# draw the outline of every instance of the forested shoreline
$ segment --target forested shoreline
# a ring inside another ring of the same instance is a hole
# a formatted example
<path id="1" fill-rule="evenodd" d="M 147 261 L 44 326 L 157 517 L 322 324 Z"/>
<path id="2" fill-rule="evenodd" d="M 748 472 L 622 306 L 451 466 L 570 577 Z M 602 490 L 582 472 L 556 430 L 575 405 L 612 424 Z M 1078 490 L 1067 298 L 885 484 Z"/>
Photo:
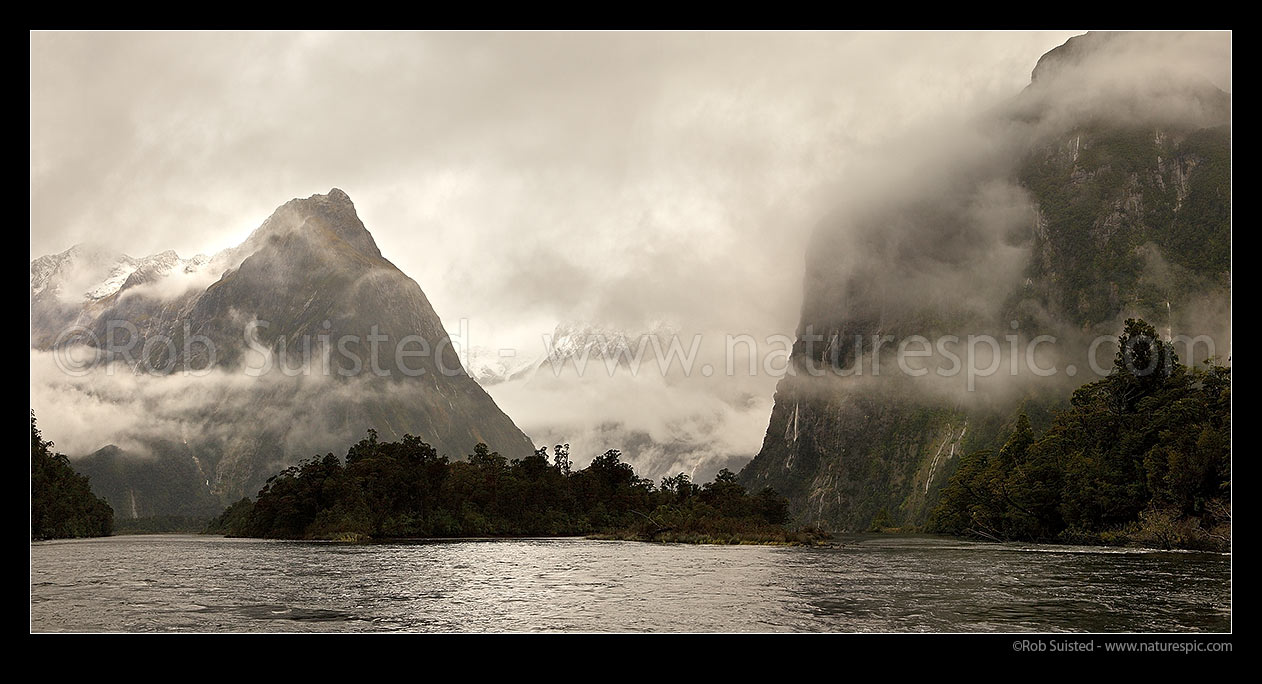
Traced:
<path id="1" fill-rule="evenodd" d="M 31 434 L 31 541 L 48 539 L 108 536 L 113 532 L 114 512 L 107 502 L 93 494 L 87 477 L 75 471 L 65 455 L 55 452 L 53 442 L 44 440 L 38 428 L 34 411 L 30 414 Z"/>
<path id="2" fill-rule="evenodd" d="M 1195 368 L 1181 364 L 1170 343 L 1161 341 L 1153 327 L 1138 319 L 1128 319 L 1121 335 L 1111 374 L 1074 391 L 1068 410 L 1057 414 L 1044 434 L 1036 434 L 1024 412 L 1017 416 L 1009 438 L 998 451 L 981 451 L 964 456 L 929 520 L 926 530 L 992 540 L 1121 545 L 1225 551 L 1230 550 L 1231 506 L 1231 368 L 1211 363 Z"/>
<path id="3" fill-rule="evenodd" d="M 711 482 L 699 486 L 682 473 L 656 484 L 636 475 L 631 465 L 620 460 L 619 450 L 606 451 L 581 470 L 572 470 L 568 445 L 558 445 L 550 459 L 545 446 L 526 458 L 509 460 L 479 443 L 467 460 L 452 461 L 418 438 L 408 435 L 396 442 L 380 441 L 374 430 L 349 450 L 343 460 L 331 453 L 305 461 L 272 477 L 252 502 L 248 497 L 232 505 L 208 527 L 207 532 L 243 537 L 358 541 L 405 538 L 575 536 L 648 541 L 732 544 L 815 544 L 828 537 L 817 530 L 790 528 L 787 501 L 769 489 L 751 495 L 726 468 Z"/>

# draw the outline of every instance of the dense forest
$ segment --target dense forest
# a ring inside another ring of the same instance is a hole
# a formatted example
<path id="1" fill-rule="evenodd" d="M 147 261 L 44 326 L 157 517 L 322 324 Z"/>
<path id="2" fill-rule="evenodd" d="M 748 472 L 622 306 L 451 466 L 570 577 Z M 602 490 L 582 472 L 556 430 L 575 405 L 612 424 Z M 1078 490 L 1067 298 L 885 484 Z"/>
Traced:
<path id="1" fill-rule="evenodd" d="M 605 451 L 582 470 L 572 470 L 568 445 L 558 445 L 550 459 L 546 447 L 525 458 L 510 461 L 479 443 L 465 461 L 452 461 L 418 438 L 409 435 L 396 442 L 380 441 L 374 430 L 367 437 L 349 449 L 344 460 L 331 453 L 302 462 L 269 479 L 254 502 L 247 498 L 232 505 L 210 525 L 207 531 L 245 537 L 354 540 L 418 537 L 509 536 L 562 536 L 587 535 L 607 538 L 704 543 L 815 543 L 825 537 L 817 531 L 789 529 L 787 500 L 768 489 L 751 495 L 726 468 L 702 487 L 683 474 L 666 478 L 658 485 L 636 475 L 631 465 L 621 461 L 619 450 Z"/>
<path id="2" fill-rule="evenodd" d="M 1058 414 L 1043 435 L 1036 435 L 1024 412 L 1017 417 L 1009 438 L 997 452 L 983 451 L 964 456 L 929 520 L 928 530 L 991 539 L 1117 544 L 1137 543 L 1165 548 L 1229 549 L 1230 541 L 1231 396 L 1229 368 L 1210 363 L 1194 369 L 1180 363 L 1170 343 L 1161 341 L 1152 327 L 1140 319 L 1128 319 L 1120 339 L 1111 374 L 1074 391 L 1068 410 Z"/>
<path id="3" fill-rule="evenodd" d="M 109 504 L 92 493 L 88 478 L 76 472 L 65 455 L 54 452 L 52 441 L 45 441 L 38 429 L 35 414 L 31 411 L 31 540 L 61 538 L 107 536 L 113 532 L 114 514 Z"/>

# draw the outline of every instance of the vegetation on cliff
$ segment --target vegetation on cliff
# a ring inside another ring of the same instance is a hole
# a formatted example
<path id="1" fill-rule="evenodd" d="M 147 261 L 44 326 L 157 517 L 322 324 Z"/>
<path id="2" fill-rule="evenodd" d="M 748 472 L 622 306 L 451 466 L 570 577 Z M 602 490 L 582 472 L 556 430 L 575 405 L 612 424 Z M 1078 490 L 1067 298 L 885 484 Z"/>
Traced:
<path id="1" fill-rule="evenodd" d="M 1043 435 L 1036 435 L 1024 413 L 1018 417 L 1008 441 L 997 451 L 981 451 L 965 456 L 929 519 L 928 530 L 1000 540 L 1020 540 L 1118 544 L 1135 543 L 1166 548 L 1228 549 L 1230 545 L 1231 397 L 1230 369 L 1212 363 L 1195 369 L 1181 364 L 1169 343 L 1160 341 L 1152 327 L 1141 320 L 1129 319 L 1125 326 L 1111 374 L 1075 390 L 1068 410 L 1057 415 Z"/>
<path id="2" fill-rule="evenodd" d="M 44 440 L 37 427 L 35 414 L 31 411 L 31 540 L 62 538 L 109 536 L 113 529 L 113 510 L 105 501 L 93 494 L 87 477 L 76 472 L 65 455 L 55 452 L 53 442 Z"/>
<path id="3" fill-rule="evenodd" d="M 931 339 L 988 332 L 997 338 L 1011 331 L 1027 339 L 1050 333 L 1067 356 L 1084 357 L 1094 336 L 1114 332 L 1124 317 L 1143 317 L 1164 331 L 1212 339 L 1215 350 L 1230 346 L 1231 228 L 1231 138 L 1229 94 L 1200 79 L 1139 81 L 1119 90 L 1095 89 L 1091 106 L 1079 111 L 1053 82 L 1086 87 L 1077 57 L 1067 63 L 1053 50 L 1040 61 L 1044 83 L 1021 94 L 1009 112 L 1016 122 L 1042 121 L 1042 125 L 985 128 L 996 142 L 1014 130 L 1022 134 L 995 149 L 978 173 L 987 180 L 973 187 L 964 155 L 941 167 L 925 162 L 914 190 L 890 200 L 887 193 L 876 193 L 870 209 L 860 200 L 819 225 L 808 248 L 799 331 L 875 340 L 890 334 L 892 348 L 914 334 Z M 942 494 L 939 465 L 939 448 L 998 452 L 1012 426 L 1011 408 L 980 393 L 964 401 L 938 400 L 930 393 L 900 392 L 896 382 L 818 382 L 804 372 L 781 380 L 761 451 L 739 474 L 748 487 L 771 486 L 788 497 L 794 516 L 841 530 L 922 529 Z M 1015 213 L 1004 234 L 1002 251 L 990 252 L 973 209 L 990 203 L 982 189 L 995 182 L 1020 188 L 1014 208 L 1029 201 L 1030 219 Z M 1067 389 L 1049 382 L 1028 392 L 1026 408 L 1035 433 L 1044 434 Z M 840 352 L 838 368 L 849 368 L 874 346 L 807 344 L 801 336 L 791 358 L 796 368 Z M 998 261 L 975 267 L 968 260 L 980 254 L 1012 254 L 1015 277 L 1002 278 Z M 1112 50 L 1094 52 L 1114 39 L 1079 38 L 1073 53 L 1113 60 Z M 1134 95 L 1160 93 L 1169 107 L 1134 107 Z M 1198 367 L 1205 358 L 1189 356 L 1201 347 L 1184 352 L 1184 363 Z M 935 270 L 951 277 L 921 280 Z"/>

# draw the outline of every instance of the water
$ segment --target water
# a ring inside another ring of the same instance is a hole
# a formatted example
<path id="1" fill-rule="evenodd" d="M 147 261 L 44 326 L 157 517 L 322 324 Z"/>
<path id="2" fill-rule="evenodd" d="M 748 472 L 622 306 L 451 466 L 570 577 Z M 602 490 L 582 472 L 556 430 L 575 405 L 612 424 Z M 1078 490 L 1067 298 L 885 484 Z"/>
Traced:
<path id="1" fill-rule="evenodd" d="M 480 540 L 363 545 L 230 539 L 200 536 L 124 536 L 100 539 L 46 542 L 31 544 L 31 631 L 309 632 L 314 631 L 522 632 L 536 631 L 805 632 L 1142 631 L 1230 631 L 1230 556 L 1216 554 L 1151 552 L 1087 547 L 982 544 L 935 537 L 875 536 L 847 539 L 840 548 L 721 547 L 566 539 Z"/>

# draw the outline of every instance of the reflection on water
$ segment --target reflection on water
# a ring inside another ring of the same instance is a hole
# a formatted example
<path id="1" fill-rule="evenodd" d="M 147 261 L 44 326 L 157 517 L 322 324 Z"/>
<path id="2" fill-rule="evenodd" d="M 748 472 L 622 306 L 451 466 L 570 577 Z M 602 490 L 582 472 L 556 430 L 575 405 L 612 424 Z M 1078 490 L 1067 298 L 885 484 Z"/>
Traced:
<path id="1" fill-rule="evenodd" d="M 759 632 L 792 631 L 889 632 L 936 631 L 1230 631 L 1230 557 L 1223 555 L 1037 545 L 994 545 L 931 537 L 877 536 L 847 538 L 839 549 L 665 545 L 574 539 L 484 540 L 362 545 L 246 540 L 191 536 L 132 536 L 31 544 L 31 630 L 36 631 L 422 631 L 459 632 L 584 631 Z"/>

